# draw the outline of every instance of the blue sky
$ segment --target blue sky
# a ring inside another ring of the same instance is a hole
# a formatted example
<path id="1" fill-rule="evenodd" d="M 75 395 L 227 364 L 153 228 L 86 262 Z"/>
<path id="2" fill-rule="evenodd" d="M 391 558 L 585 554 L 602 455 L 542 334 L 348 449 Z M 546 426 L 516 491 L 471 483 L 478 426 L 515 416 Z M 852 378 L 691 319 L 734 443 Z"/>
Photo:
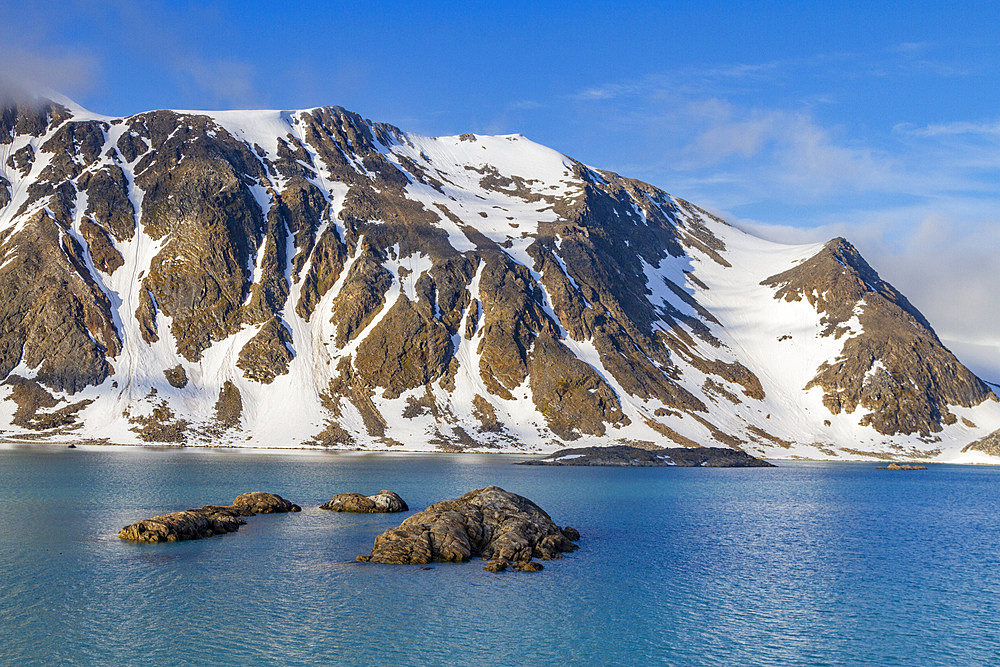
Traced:
<path id="1" fill-rule="evenodd" d="M 231 2 L 1 2 L 0 63 L 16 75 L 54 87 L 95 111 L 119 116 L 155 108 L 302 108 L 335 103 L 410 131 L 431 134 L 518 132 L 595 166 L 642 179 L 717 211 L 756 233 L 784 241 L 819 240 L 842 234 L 855 242 L 873 265 L 924 310 L 944 339 L 986 378 L 1000 381 L 1000 310 L 994 306 L 1000 277 L 1000 148 L 1000 10 L 990 2 L 719 2 L 601 3 Z"/>

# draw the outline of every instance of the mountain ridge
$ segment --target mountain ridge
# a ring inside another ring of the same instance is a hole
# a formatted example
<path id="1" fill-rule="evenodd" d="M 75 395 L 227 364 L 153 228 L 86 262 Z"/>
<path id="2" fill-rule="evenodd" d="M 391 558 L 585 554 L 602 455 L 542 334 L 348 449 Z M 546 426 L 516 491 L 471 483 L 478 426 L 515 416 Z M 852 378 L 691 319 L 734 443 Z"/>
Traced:
<path id="1" fill-rule="evenodd" d="M 48 106 L 6 105 L 0 118 L 0 295 L 0 373 L 4 378 L 0 424 L 4 437 L 106 438 L 110 441 L 409 449 L 551 451 L 569 443 L 720 444 L 771 457 L 973 459 L 964 446 L 1000 428 L 996 396 L 943 346 L 927 320 L 843 239 L 805 246 L 782 246 L 757 239 L 688 202 L 642 182 L 593 168 L 518 136 L 420 137 L 333 106 L 300 111 L 214 112 L 155 111 L 114 119 L 52 102 Z"/>

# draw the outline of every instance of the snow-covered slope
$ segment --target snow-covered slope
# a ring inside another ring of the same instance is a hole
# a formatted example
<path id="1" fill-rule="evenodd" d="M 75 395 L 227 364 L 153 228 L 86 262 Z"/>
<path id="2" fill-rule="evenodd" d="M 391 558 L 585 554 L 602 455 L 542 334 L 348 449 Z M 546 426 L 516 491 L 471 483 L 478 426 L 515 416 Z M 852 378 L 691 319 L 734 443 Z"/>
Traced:
<path id="1" fill-rule="evenodd" d="M 647 184 L 594 169 L 519 136 L 420 137 L 334 107 L 302 111 L 152 112 L 122 119 L 94 115 L 65 101 L 6 106 L 0 125 L 0 376 L 0 425 L 4 437 L 281 447 L 547 451 L 574 444 L 725 445 L 774 458 L 907 458 L 992 462 L 987 452 L 962 448 L 1000 429 L 1000 406 L 992 393 L 944 348 L 924 318 L 844 241 L 791 247 L 763 241 Z"/>

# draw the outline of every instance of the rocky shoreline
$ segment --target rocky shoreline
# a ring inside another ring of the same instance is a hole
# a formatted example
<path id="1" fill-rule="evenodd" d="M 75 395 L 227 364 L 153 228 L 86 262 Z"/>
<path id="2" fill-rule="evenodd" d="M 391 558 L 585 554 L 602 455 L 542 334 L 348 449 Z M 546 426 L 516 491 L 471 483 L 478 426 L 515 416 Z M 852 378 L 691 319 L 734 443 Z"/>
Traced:
<path id="1" fill-rule="evenodd" d="M 234 532 L 247 523 L 242 518 L 258 514 L 299 512 L 301 508 L 278 495 L 264 492 L 251 492 L 237 496 L 231 505 L 226 506 L 210 505 L 197 509 L 181 511 L 155 516 L 126 526 L 118 532 L 118 537 L 124 540 L 155 543 L 194 540 Z"/>
<path id="2" fill-rule="evenodd" d="M 742 451 L 723 447 L 710 447 L 647 449 L 621 445 L 623 446 L 590 447 L 562 449 L 544 458 L 521 462 L 522 465 L 557 466 L 613 466 L 636 467 L 775 467 L 770 463 L 750 455 Z"/>

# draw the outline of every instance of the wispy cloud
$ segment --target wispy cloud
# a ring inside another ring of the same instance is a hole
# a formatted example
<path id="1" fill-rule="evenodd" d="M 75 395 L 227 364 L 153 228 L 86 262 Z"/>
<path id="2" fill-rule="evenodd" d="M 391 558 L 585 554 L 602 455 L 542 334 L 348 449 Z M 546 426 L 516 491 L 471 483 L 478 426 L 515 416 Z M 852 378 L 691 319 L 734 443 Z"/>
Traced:
<path id="1" fill-rule="evenodd" d="M 895 125 L 894 130 L 903 134 L 922 137 L 933 137 L 963 135 L 979 135 L 996 137 L 1000 138 L 1000 120 L 978 122 L 960 121 L 949 123 L 920 126 L 904 123 Z"/>
<path id="2" fill-rule="evenodd" d="M 182 90 L 187 89 L 194 96 L 209 100 L 215 105 L 239 107 L 251 106 L 260 99 L 255 81 L 255 69 L 247 63 L 236 60 L 224 60 L 206 59 L 190 54 L 175 54 L 171 59 L 173 76 Z"/>
<path id="3" fill-rule="evenodd" d="M 79 95 L 89 91 L 95 86 L 100 64 L 98 59 L 91 55 L 67 51 L 39 53 L 24 49 L 12 48 L 8 46 L 0 56 L 0 93 L 13 94 L 49 94 L 54 91 L 71 96 Z"/>

